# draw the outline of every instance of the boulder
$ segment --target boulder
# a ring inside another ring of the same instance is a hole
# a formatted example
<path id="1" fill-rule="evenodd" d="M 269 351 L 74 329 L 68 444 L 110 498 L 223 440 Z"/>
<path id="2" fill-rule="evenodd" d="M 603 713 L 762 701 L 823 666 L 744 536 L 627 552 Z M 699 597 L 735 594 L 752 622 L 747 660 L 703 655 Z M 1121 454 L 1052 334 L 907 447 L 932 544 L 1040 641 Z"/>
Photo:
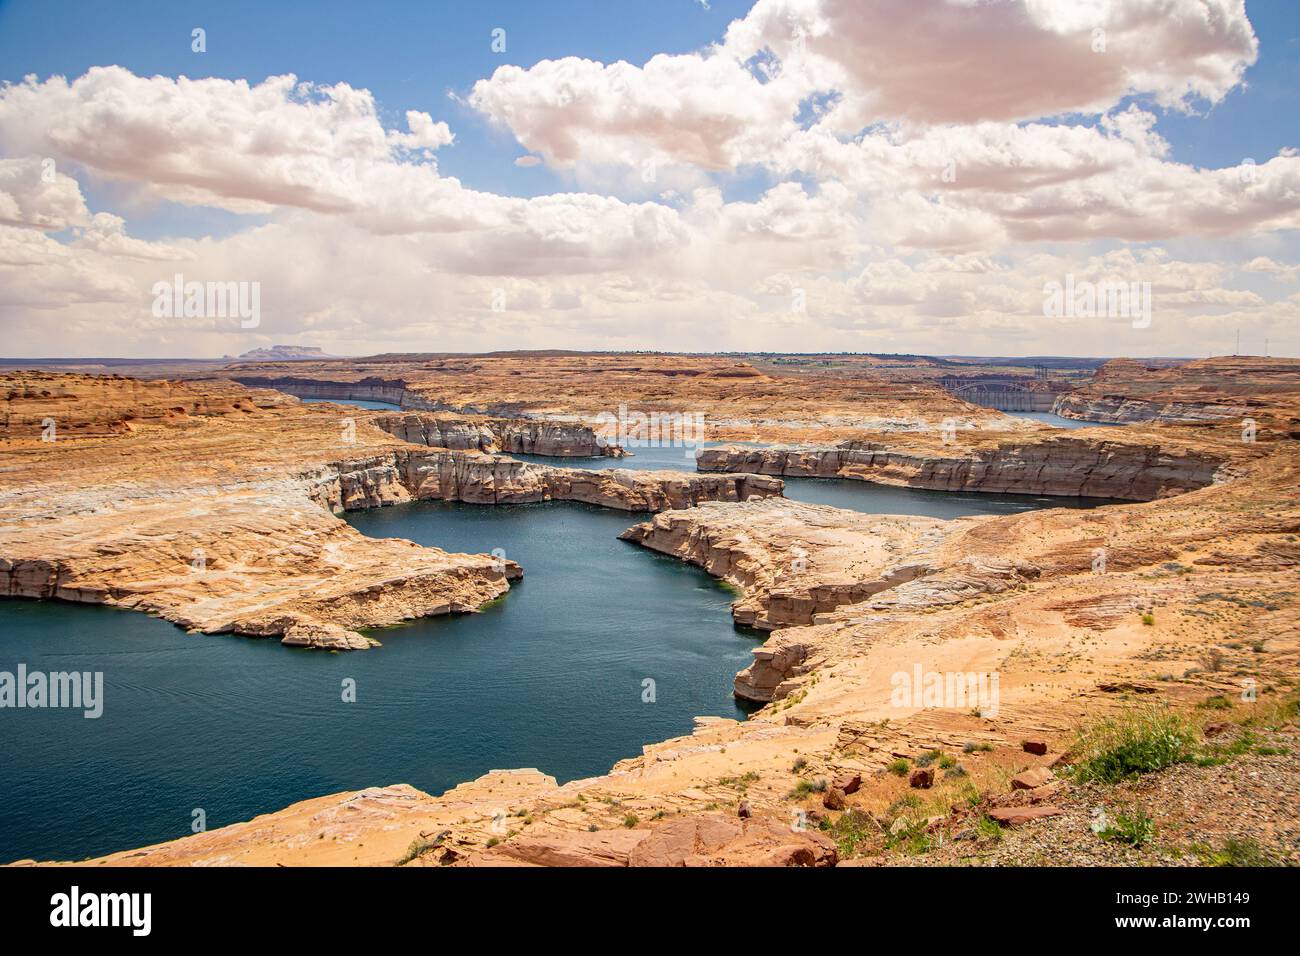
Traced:
<path id="1" fill-rule="evenodd" d="M 1064 811 L 1054 806 L 1039 805 L 1037 806 L 1013 807 L 992 809 L 988 811 L 989 817 L 1004 826 L 1015 826 L 1035 820 L 1062 814 Z"/>
<path id="2" fill-rule="evenodd" d="M 1025 771 L 1014 777 L 1011 782 L 1012 790 L 1031 790 L 1045 785 L 1052 781 L 1054 775 L 1047 767 L 1036 767 Z"/>
<path id="3" fill-rule="evenodd" d="M 1026 740 L 1022 742 L 1022 747 L 1025 752 L 1036 755 L 1045 755 L 1048 750 L 1048 746 L 1045 741 L 1037 740 Z"/>
<path id="4" fill-rule="evenodd" d="M 909 783 L 912 788 L 927 789 L 932 787 L 934 782 L 934 771 L 930 768 L 919 768 L 913 770 L 909 778 Z"/>
<path id="5" fill-rule="evenodd" d="M 838 811 L 844 809 L 846 795 L 843 790 L 835 787 L 830 787 L 824 792 L 822 803 L 825 808 Z"/>
<path id="6" fill-rule="evenodd" d="M 860 774 L 854 773 L 847 773 L 835 777 L 832 783 L 833 788 L 840 790 L 846 795 L 857 792 L 861 784 L 861 778 Z"/>

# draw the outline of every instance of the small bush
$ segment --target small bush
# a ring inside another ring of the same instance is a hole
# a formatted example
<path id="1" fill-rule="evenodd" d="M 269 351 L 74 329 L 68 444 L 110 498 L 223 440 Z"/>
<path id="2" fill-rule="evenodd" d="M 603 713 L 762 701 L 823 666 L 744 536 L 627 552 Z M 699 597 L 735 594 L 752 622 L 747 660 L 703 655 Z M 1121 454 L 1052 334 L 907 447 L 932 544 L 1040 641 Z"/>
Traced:
<path id="1" fill-rule="evenodd" d="M 1214 695 L 1200 702 L 1196 705 L 1199 709 L 1222 710 L 1228 710 L 1233 708 L 1232 702 L 1222 695 Z"/>
<path id="2" fill-rule="evenodd" d="M 640 822 L 636 814 L 630 813 L 623 818 L 622 825 L 626 828 L 633 828 Z"/>
<path id="3" fill-rule="evenodd" d="M 838 817 L 829 827 L 829 833 L 836 842 L 841 857 L 852 857 L 860 845 L 880 831 L 867 813 L 854 809 L 850 809 Z"/>
<path id="4" fill-rule="evenodd" d="M 1139 849 L 1154 839 L 1155 831 L 1154 820 L 1139 807 L 1132 815 L 1116 814 L 1114 821 L 1098 832 L 1100 837 L 1111 841 L 1124 843 Z"/>
<path id="5" fill-rule="evenodd" d="M 1221 850 L 1215 850 L 1203 845 L 1195 845 L 1192 849 L 1205 865 L 1219 867 L 1260 867 L 1275 866 L 1276 862 L 1257 842 L 1249 838 L 1239 839 L 1229 838 Z"/>
<path id="6" fill-rule="evenodd" d="M 923 754 L 916 759 L 916 766 L 922 768 L 929 767 L 942 757 L 942 752 L 938 750 L 933 750 Z"/>
<path id="7" fill-rule="evenodd" d="M 904 758 L 897 758 L 885 767 L 889 772 L 901 777 L 906 775 L 910 768 L 910 764 L 908 760 Z"/>
<path id="8" fill-rule="evenodd" d="M 1216 673 L 1222 670 L 1224 664 L 1225 656 L 1222 650 L 1216 647 L 1209 649 L 1198 656 L 1198 662 L 1200 663 L 1202 671 L 1210 673 Z"/>
<path id="9" fill-rule="evenodd" d="M 957 766 L 957 762 L 955 758 L 950 755 L 945 754 L 941 754 L 938 759 L 938 765 L 941 769 L 950 770 Z"/>
<path id="10" fill-rule="evenodd" d="M 1144 613 L 1141 618 L 1143 626 L 1154 626 L 1155 621 L 1153 613 Z"/>
<path id="11" fill-rule="evenodd" d="M 791 768 L 792 773 L 798 773 L 807 767 L 808 763 L 807 759 L 803 757 L 799 757 L 794 762 Z"/>
<path id="12" fill-rule="evenodd" d="M 994 820 L 984 813 L 975 824 L 975 831 L 976 839 L 981 842 L 995 842 L 1001 839 L 1003 835 L 1002 827 Z"/>
<path id="13" fill-rule="evenodd" d="M 410 862 L 429 850 L 434 849 L 442 843 L 441 839 L 428 840 L 424 839 L 416 839 L 411 842 L 404 855 L 396 864 L 400 866 Z"/>
<path id="14" fill-rule="evenodd" d="M 1180 714 L 1157 708 L 1132 710 L 1119 717 L 1103 721 L 1079 733 L 1075 748 L 1080 757 L 1071 770 L 1081 782 L 1115 783 L 1131 777 L 1159 770 L 1192 759 L 1197 740 L 1196 734 Z"/>
<path id="15" fill-rule="evenodd" d="M 789 795 L 793 798 L 798 798 L 814 793 L 820 793 L 825 791 L 828 787 L 828 783 L 823 777 L 816 780 L 803 779 L 799 781 Z"/>

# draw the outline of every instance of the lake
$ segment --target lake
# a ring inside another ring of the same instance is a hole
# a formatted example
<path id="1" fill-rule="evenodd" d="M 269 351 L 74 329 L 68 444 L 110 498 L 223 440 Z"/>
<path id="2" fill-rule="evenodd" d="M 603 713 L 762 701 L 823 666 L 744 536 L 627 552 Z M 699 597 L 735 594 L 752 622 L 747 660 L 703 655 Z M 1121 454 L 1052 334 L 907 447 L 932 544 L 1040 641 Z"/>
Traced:
<path id="1" fill-rule="evenodd" d="M 345 515 L 365 535 L 398 536 L 453 551 L 503 552 L 523 565 L 526 577 L 480 614 L 426 619 L 370 633 L 385 644 L 377 650 L 334 654 L 281 647 L 275 640 L 193 634 L 136 612 L 86 605 L 8 599 L 0 607 L 0 671 L 98 671 L 104 674 L 103 716 L 86 720 L 78 710 L 0 710 L 0 862 L 27 857 L 74 859 L 187 835 L 196 807 L 212 829 L 321 794 L 404 781 L 434 794 L 496 768 L 536 767 L 565 780 L 603 773 L 617 760 L 639 754 L 641 745 L 688 733 L 697 714 L 742 718 L 746 710 L 731 697 L 732 680 L 763 635 L 735 629 L 728 611 L 733 594 L 699 569 L 616 539 L 619 532 L 648 517 L 568 502 L 505 506 L 421 502 Z M 1019 496 L 953 495 L 835 480 L 796 479 L 786 482 L 791 497 L 873 511 L 940 516 L 1009 512 L 1081 502 Z M 641 449 L 624 463 L 649 468 L 657 457 L 680 468 L 682 449 Z M 356 680 L 357 701 L 342 701 L 343 679 Z M 609 466 L 610 459 L 563 460 L 569 466 Z M 654 703 L 643 701 L 647 678 L 654 681 Z"/>

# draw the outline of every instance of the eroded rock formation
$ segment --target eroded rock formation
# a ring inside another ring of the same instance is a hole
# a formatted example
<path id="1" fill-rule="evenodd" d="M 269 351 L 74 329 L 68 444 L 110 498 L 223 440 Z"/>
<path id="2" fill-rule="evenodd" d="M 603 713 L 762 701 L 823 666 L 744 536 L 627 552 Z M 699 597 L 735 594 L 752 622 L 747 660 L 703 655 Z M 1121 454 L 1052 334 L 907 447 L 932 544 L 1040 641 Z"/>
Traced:
<path id="1" fill-rule="evenodd" d="M 470 612 L 503 594 L 522 571 L 516 564 L 487 555 L 456 555 L 398 539 L 370 540 L 330 513 L 429 498 L 489 504 L 573 500 L 636 512 L 689 507 L 704 501 L 738 501 L 781 492 L 781 481 L 765 477 L 561 469 L 482 453 L 416 446 L 383 431 L 357 410 L 299 403 L 275 393 L 226 384 L 194 386 L 89 376 L 22 373 L 0 378 L 0 394 L 7 394 L 0 457 L 0 595 L 104 603 L 146 611 L 195 631 L 281 637 L 286 645 L 359 649 L 374 643 L 357 631 L 427 615 Z M 435 434 L 452 440 L 470 432 L 446 430 Z"/>
<path id="2" fill-rule="evenodd" d="M 1107 435 L 1074 436 L 1039 432 L 1013 441 L 987 434 L 957 433 L 950 443 L 913 439 L 851 440 L 832 447 L 797 446 L 758 448 L 735 445 L 702 449 L 696 458 L 700 471 L 729 471 L 797 477 L 845 478 L 934 490 L 1095 497 L 1142 501 L 1205 487 L 1221 477 L 1228 462 L 1253 452 L 1226 439 L 1215 443 L 1109 430 Z"/>
<path id="3" fill-rule="evenodd" d="M 1179 424 L 1200 424 L 1258 419 L 1261 427 L 1295 428 L 1295 416 L 1284 411 L 1281 421 L 1273 421 L 1278 409 L 1294 410 L 1300 406 L 1300 359 L 1231 356 L 1152 366 L 1130 359 L 1115 359 L 1102 366 L 1089 384 L 1060 397 L 1052 410 L 1063 417 L 1101 422 Z"/>
<path id="4" fill-rule="evenodd" d="M 1216 481 L 1177 495 L 1172 484 L 1149 487 L 1151 501 L 1089 510 L 1054 509 L 955 521 L 870 516 L 771 499 L 664 512 L 635 528 L 629 539 L 700 565 L 741 589 L 736 618 L 774 629 L 737 681 L 737 693 L 766 704 L 746 721 L 700 718 L 692 734 L 647 745 L 602 775 L 562 785 L 536 770 L 496 771 L 435 797 L 400 784 L 314 798 L 251 821 L 102 859 L 107 865 L 476 865 L 828 863 L 834 859 L 815 826 L 855 812 L 868 831 L 930 833 L 945 825 L 928 803 L 970 785 L 985 811 L 1033 828 L 1056 810 L 1058 780 L 1012 794 L 1010 782 L 1028 770 L 1057 765 L 1079 724 L 1132 706 L 1131 696 L 1187 708 L 1211 698 L 1239 700 L 1247 677 L 1258 688 L 1261 709 L 1295 687 L 1300 659 L 1300 600 L 1293 582 L 1300 567 L 1300 447 L 1283 427 L 1266 427 L 1258 444 L 1234 443 L 1235 421 L 1219 427 L 1132 429 L 1133 435 L 1214 468 Z M 358 422 L 356 448 L 321 454 L 326 433 L 337 429 L 337 412 L 232 411 L 216 420 L 141 427 L 112 446 L 133 468 L 131 481 L 103 453 L 7 446 L 0 507 L 6 536 L 16 515 L 26 534 L 76 519 L 40 542 L 48 552 L 77 547 L 83 520 L 115 521 L 144 503 L 193 502 L 204 487 L 261 496 L 307 462 L 297 499 L 323 531 L 334 528 L 318 501 L 411 492 L 397 455 L 430 469 L 429 488 L 445 489 L 438 449 L 410 446 Z M 961 776 L 931 769 L 925 809 L 900 811 L 909 781 L 885 770 L 892 762 L 940 750 L 960 760 Z M 997 678 L 995 698 L 927 696 L 932 675 Z M 271 436 L 256 467 L 230 467 L 252 436 Z M 1281 403 L 1265 407 L 1262 422 L 1288 422 L 1295 408 Z M 266 516 L 252 511 L 230 534 L 249 534 Z M 338 463 L 376 461 L 356 468 L 355 482 Z M 97 559 L 133 564 L 106 547 Z M 915 463 L 880 465 L 906 475 Z M 311 550 L 311 535 L 293 541 Z"/>

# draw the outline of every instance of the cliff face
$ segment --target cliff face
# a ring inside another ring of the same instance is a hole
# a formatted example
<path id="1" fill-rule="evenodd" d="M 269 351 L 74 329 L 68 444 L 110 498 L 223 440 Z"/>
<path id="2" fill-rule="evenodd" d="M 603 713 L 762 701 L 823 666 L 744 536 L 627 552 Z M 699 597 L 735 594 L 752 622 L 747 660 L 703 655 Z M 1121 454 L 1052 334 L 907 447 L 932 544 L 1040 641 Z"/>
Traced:
<path id="1" fill-rule="evenodd" d="M 780 447 L 759 449 L 731 445 L 702 450 L 696 463 L 702 472 L 731 471 L 799 477 L 838 477 L 935 490 L 1096 497 L 1143 501 L 1211 485 L 1227 460 L 1227 456 L 1174 443 L 1041 437 L 972 447 L 957 443 L 913 450 L 890 443 L 850 441 L 828 448 Z"/>
<path id="2" fill-rule="evenodd" d="M 405 383 L 402 379 L 368 376 L 354 380 L 335 380 L 297 375 L 251 375 L 238 373 L 230 376 L 231 380 L 246 386 L 271 389 L 301 398 L 340 400 L 378 401 L 405 407 L 406 391 Z"/>
<path id="3" fill-rule="evenodd" d="M 609 445 L 590 427 L 577 423 L 519 419 L 479 419 L 443 414 L 394 414 L 375 417 L 372 424 L 407 442 L 454 450 L 471 450 L 562 457 L 622 457 L 625 450 L 615 445 Z"/>
<path id="4" fill-rule="evenodd" d="M 848 604 L 853 604 L 927 573 L 926 557 L 941 539 L 965 524 L 911 516 L 875 516 L 783 499 L 769 506 L 759 501 L 736 506 L 703 505 L 688 511 L 668 511 L 625 531 L 622 538 L 695 564 L 740 589 L 745 596 L 732 605 L 736 623 L 764 630 L 811 624 L 822 614 Z"/>
<path id="5" fill-rule="evenodd" d="M 562 468 L 514 460 L 506 457 L 437 450 L 423 451 L 399 451 L 332 464 L 309 475 L 311 498 L 327 509 L 339 511 L 380 506 L 410 500 L 442 500 L 484 504 L 512 504 L 569 500 L 629 511 L 657 511 L 669 508 L 689 508 L 706 501 L 739 501 L 782 494 L 782 481 L 757 475 L 704 475 L 680 472 L 637 472 L 615 469 L 598 471 Z"/>
<path id="6" fill-rule="evenodd" d="M 1058 398 L 1050 410 L 1055 414 L 1070 419 L 1103 423 L 1212 424 L 1228 420 L 1241 420 L 1257 413 L 1257 409 L 1247 404 L 1224 402 L 1155 401 L 1129 398 L 1119 395 L 1064 394 Z"/>
<path id="7" fill-rule="evenodd" d="M 596 425 L 599 416 L 617 415 L 622 408 L 633 421 L 639 415 L 682 416 L 707 423 L 704 438 L 767 441 L 814 440 L 828 444 L 869 428 L 914 428 L 922 421 L 934 428 L 947 417 L 1012 430 L 1033 426 L 968 403 L 940 389 L 937 378 L 894 380 L 900 370 L 877 366 L 854 369 L 801 366 L 798 374 L 782 374 L 776 366 L 765 371 L 726 357 L 644 354 L 517 353 L 487 355 L 395 355 L 321 362 L 244 363 L 204 375 L 225 375 L 246 385 L 273 388 L 304 397 L 390 400 L 411 411 L 443 411 L 531 421 L 579 420 Z M 502 451 L 524 451 L 501 443 Z"/>
<path id="8" fill-rule="evenodd" d="M 1153 367 L 1128 359 L 1115 359 L 1101 366 L 1090 383 L 1059 398 L 1052 411 L 1064 417 L 1101 422 L 1173 424 L 1188 425 L 1257 419 L 1261 431 L 1293 429 L 1300 406 L 1300 360 L 1251 356 L 1226 356 Z"/>
<path id="9" fill-rule="evenodd" d="M 780 480 L 753 476 L 572 470 L 532 464 L 470 450 L 454 451 L 413 445 L 371 425 L 373 415 L 340 415 L 340 410 L 222 383 L 194 387 L 87 376 L 21 374 L 0 379 L 5 429 L 0 435 L 0 595 L 104 603 L 146 611 L 195 631 L 281 637 L 284 644 L 354 650 L 372 645 L 358 630 L 421 616 L 472 611 L 503 594 L 523 570 L 489 555 L 458 555 L 396 539 L 370 540 L 330 513 L 427 498 L 494 504 L 568 499 L 632 511 L 654 511 L 782 493 Z M 489 432 L 424 416 L 392 416 L 411 437 L 473 444 L 486 440 Z M 41 421 L 53 418 L 56 428 L 43 439 Z"/>

